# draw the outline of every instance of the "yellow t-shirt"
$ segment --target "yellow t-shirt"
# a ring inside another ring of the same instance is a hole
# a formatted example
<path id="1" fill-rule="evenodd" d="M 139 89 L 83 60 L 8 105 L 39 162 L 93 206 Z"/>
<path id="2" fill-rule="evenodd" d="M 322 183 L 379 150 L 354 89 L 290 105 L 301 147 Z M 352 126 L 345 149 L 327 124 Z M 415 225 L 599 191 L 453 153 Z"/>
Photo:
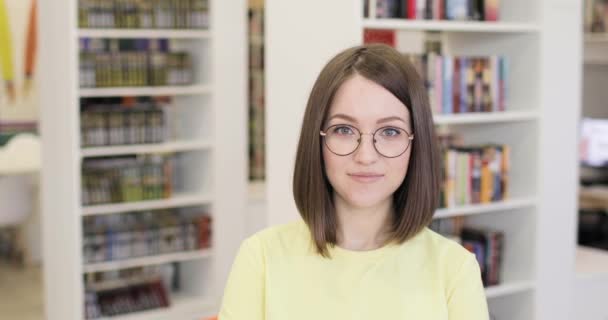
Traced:
<path id="1" fill-rule="evenodd" d="M 489 318 L 479 267 L 474 255 L 455 242 L 447 239 L 426 228 L 414 237 L 400 245 L 389 245 L 372 251 L 350 251 L 336 246 L 330 249 L 331 259 L 323 258 L 313 250 L 311 236 L 305 223 L 300 220 L 293 223 L 269 228 L 250 237 L 243 242 L 235 260 L 225 289 L 219 320 L 394 320 L 402 319 L 415 320 L 485 320 Z"/>

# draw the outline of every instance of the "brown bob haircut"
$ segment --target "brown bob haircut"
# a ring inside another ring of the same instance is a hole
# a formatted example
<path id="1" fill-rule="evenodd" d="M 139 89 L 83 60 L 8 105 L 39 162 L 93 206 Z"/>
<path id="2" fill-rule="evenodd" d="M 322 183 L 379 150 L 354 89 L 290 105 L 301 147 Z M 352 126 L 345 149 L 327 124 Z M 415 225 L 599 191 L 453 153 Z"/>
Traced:
<path id="1" fill-rule="evenodd" d="M 324 127 L 335 94 L 345 81 L 357 74 L 382 86 L 400 100 L 409 110 L 414 136 L 407 174 L 403 182 L 393 195 L 393 222 L 387 242 L 402 243 L 414 236 L 429 224 L 439 201 L 440 179 L 440 162 L 433 121 L 426 90 L 422 80 L 408 58 L 389 46 L 378 44 L 373 44 L 349 48 L 331 59 L 318 76 L 308 99 L 299 140 L 293 180 L 293 189 L 295 202 L 300 214 L 310 230 L 318 254 L 329 258 L 328 246 L 336 246 L 338 222 L 333 201 L 333 189 L 326 175 L 322 152 L 322 138 L 319 133 Z"/>

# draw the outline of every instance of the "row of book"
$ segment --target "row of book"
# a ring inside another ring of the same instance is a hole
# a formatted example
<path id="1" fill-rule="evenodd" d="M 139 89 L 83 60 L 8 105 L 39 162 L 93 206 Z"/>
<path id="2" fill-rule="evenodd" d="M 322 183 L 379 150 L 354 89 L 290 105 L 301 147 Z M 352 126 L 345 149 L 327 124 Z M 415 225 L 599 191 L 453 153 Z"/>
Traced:
<path id="1" fill-rule="evenodd" d="M 81 113 L 81 145 L 85 147 L 114 145 L 143 144 L 150 143 L 159 143 L 165 141 L 165 115 L 163 110 L 158 105 L 152 104 L 143 104 L 136 107 L 126 107 L 122 105 L 96 105 L 85 107 Z"/>
<path id="2" fill-rule="evenodd" d="M 450 56 L 441 56 L 434 53 L 420 55 L 407 55 L 417 68 L 426 85 L 431 106 L 436 114 L 449 114 L 473 112 L 485 112 L 504 111 L 506 107 L 506 93 L 507 63 L 505 57 L 500 56 L 480 57 Z"/>
<path id="3" fill-rule="evenodd" d="M 253 181 L 262 180 L 265 178 L 265 109 L 264 76 L 264 43 L 263 39 L 264 21 L 264 12 L 262 8 L 251 8 L 249 12 L 249 108 L 249 179 Z"/>
<path id="4" fill-rule="evenodd" d="M 160 199 L 170 197 L 173 189 L 173 156 L 147 155 L 145 156 L 132 156 L 108 158 L 87 159 L 83 161 L 82 170 L 82 199 L 83 205 L 88 205 Z"/>
<path id="5" fill-rule="evenodd" d="M 433 41 L 426 41 L 425 46 L 425 54 L 405 54 L 414 65 L 425 84 L 432 109 L 435 114 L 449 114 L 475 112 L 488 112 L 505 111 L 507 103 L 508 59 L 503 56 L 463 56 L 441 55 L 441 44 Z M 377 30 L 369 29 L 364 32 L 364 43 L 383 43 L 396 48 L 399 46 L 394 30 Z"/>
<path id="6" fill-rule="evenodd" d="M 431 224 L 430 228 L 441 234 L 453 239 L 458 242 L 469 251 L 475 254 L 477 260 L 480 266 L 481 273 L 484 286 L 492 286 L 500 284 L 501 276 L 500 278 L 503 257 L 504 245 L 504 232 L 486 228 L 479 228 L 465 227 L 461 216 L 457 218 L 450 218 L 434 220 Z"/>
<path id="7" fill-rule="evenodd" d="M 465 146 L 459 143 L 454 143 L 454 138 L 450 136 L 439 136 L 442 147 L 443 184 L 441 192 L 441 207 L 452 207 L 471 204 L 486 203 L 503 200 L 508 197 L 508 191 L 510 164 L 510 147 L 506 145 L 493 144 Z"/>
<path id="8" fill-rule="evenodd" d="M 84 28 L 163 28 L 186 29 L 200 29 L 209 27 L 209 0 L 79 0 L 79 27 Z"/>
<path id="9" fill-rule="evenodd" d="M 499 21 L 500 0 L 375 0 L 375 18 L 395 18 L 410 19 L 457 20 L 494 21 Z M 364 13 L 365 17 L 370 17 L 370 0 L 364 1 Z"/>
<path id="10" fill-rule="evenodd" d="M 90 217 L 84 220 L 83 225 L 84 234 L 83 251 L 84 263 L 91 263 L 118 260 L 146 256 L 186 251 L 192 251 L 211 247 L 211 219 L 209 215 L 198 213 L 194 214 L 190 213 L 186 214 L 178 211 L 167 210 L 155 212 L 141 212 L 116 215 Z"/>
<path id="11" fill-rule="evenodd" d="M 599 33 L 603 33 L 608 31 L 608 1 L 604 0 L 585 0 L 585 15 L 584 20 L 585 28 L 584 28 L 586 32 Z"/>
<path id="12" fill-rule="evenodd" d="M 168 40 L 161 40 L 157 41 L 153 39 L 115 40 L 92 39 L 82 38 L 80 42 L 80 86 L 84 88 L 89 87 L 151 86 L 178 85 L 190 85 L 194 82 L 193 62 L 189 52 L 173 52 L 169 49 Z"/>
<path id="13" fill-rule="evenodd" d="M 170 305 L 169 294 L 160 280 L 147 283 L 138 284 L 116 289 L 103 291 L 87 291 L 85 294 L 85 315 L 86 319 L 92 319 L 115 316 L 155 309 L 169 307 Z"/>
<path id="14" fill-rule="evenodd" d="M 180 263 L 145 266 L 84 274 L 85 292 L 85 318 L 92 319 L 114 315 L 125 314 L 137 311 L 164 307 L 170 305 L 157 302 L 162 301 L 170 301 L 170 292 L 180 290 Z M 169 298 L 169 299 L 150 299 L 147 296 L 145 302 L 138 306 L 134 305 L 127 307 L 121 302 L 118 306 L 113 303 L 108 303 L 109 297 L 114 294 L 121 296 L 123 292 L 128 291 L 135 287 L 151 284 L 157 286 L 157 289 L 163 291 L 157 296 Z M 155 300 L 157 303 L 150 303 Z M 158 286 L 160 282 L 160 289 Z"/>

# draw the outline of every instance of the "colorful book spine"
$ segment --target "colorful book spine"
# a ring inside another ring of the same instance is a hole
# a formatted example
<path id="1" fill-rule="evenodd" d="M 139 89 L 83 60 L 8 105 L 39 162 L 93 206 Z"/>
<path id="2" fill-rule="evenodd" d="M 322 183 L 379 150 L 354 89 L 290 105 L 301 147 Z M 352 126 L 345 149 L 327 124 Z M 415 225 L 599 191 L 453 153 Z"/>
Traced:
<path id="1" fill-rule="evenodd" d="M 498 111 L 500 108 L 500 100 L 499 93 L 500 79 L 499 56 L 490 56 L 490 74 L 491 78 L 490 82 L 491 90 L 492 103 L 492 107 L 491 111 Z"/>
<path id="2" fill-rule="evenodd" d="M 459 83 L 460 86 L 458 90 L 459 92 L 459 112 L 464 113 L 469 112 L 467 99 L 468 93 L 467 88 L 468 58 L 464 57 L 461 57 L 460 60 Z"/>
<path id="3" fill-rule="evenodd" d="M 446 20 L 468 20 L 468 4 L 467 0 L 446 0 Z"/>
<path id="4" fill-rule="evenodd" d="M 500 68 L 499 77 L 499 106 L 498 111 L 506 111 L 506 104 L 507 98 L 506 100 L 508 78 L 507 75 L 507 60 L 504 56 L 499 59 L 499 70 Z"/>
<path id="5" fill-rule="evenodd" d="M 499 0 L 484 0 L 484 20 L 487 21 L 498 21 L 499 17 Z"/>
<path id="6" fill-rule="evenodd" d="M 403 1 L 407 1 L 407 18 L 410 19 L 416 19 L 416 15 L 417 11 L 416 7 L 417 3 L 417 0 L 405 0 Z"/>
<path id="7" fill-rule="evenodd" d="M 453 104 L 452 106 L 453 98 L 452 100 L 453 94 L 453 69 L 454 71 L 453 62 L 453 58 L 449 56 L 443 56 L 443 84 L 442 88 L 443 94 L 443 114 L 453 114 Z"/>
<path id="8" fill-rule="evenodd" d="M 437 113 L 443 113 L 443 75 L 443 58 L 439 55 L 435 60 L 435 85 L 436 91 L 435 89 L 435 94 L 436 100 L 435 98 L 436 105 L 434 106 Z"/>

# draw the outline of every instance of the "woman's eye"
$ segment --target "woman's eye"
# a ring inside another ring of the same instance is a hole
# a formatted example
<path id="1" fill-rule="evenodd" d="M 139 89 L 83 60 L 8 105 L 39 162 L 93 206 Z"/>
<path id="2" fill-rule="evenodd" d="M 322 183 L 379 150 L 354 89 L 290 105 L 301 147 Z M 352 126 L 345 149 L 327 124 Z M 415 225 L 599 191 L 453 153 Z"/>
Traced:
<path id="1" fill-rule="evenodd" d="M 352 128 L 345 126 L 341 126 L 343 127 L 337 127 L 334 129 L 334 133 L 341 135 L 351 135 L 354 133 L 352 129 Z"/>
<path id="2" fill-rule="evenodd" d="M 387 128 L 382 131 L 382 135 L 385 136 L 392 137 L 397 136 L 401 134 L 400 130 L 393 128 Z"/>

